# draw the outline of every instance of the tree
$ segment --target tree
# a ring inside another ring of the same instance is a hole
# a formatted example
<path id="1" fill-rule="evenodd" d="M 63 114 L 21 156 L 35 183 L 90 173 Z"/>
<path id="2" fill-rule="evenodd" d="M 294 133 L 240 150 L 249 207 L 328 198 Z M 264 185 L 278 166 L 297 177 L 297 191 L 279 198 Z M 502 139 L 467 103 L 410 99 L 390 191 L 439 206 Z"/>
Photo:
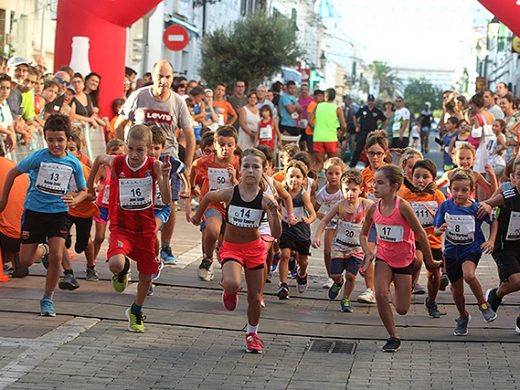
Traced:
<path id="1" fill-rule="evenodd" d="M 231 29 L 219 28 L 205 37 L 202 44 L 202 56 L 201 75 L 213 85 L 217 82 L 222 81 L 230 84 L 237 80 L 245 80 L 249 86 L 254 86 L 260 83 L 264 78 L 268 78 L 279 72 L 282 65 L 290 65 L 295 63 L 298 57 L 302 56 L 304 52 L 298 44 L 294 25 L 291 20 L 281 15 L 273 16 L 268 16 L 263 13 L 258 13 L 233 23 Z"/>
<path id="2" fill-rule="evenodd" d="M 379 92 L 379 97 L 385 100 L 392 100 L 401 84 L 400 80 L 394 73 L 393 69 L 385 62 L 376 60 L 369 64 L 369 69 L 372 75 L 374 82 L 377 84 Z"/>
<path id="3" fill-rule="evenodd" d="M 423 110 L 425 102 L 430 102 L 432 111 L 438 109 L 442 109 L 442 91 L 423 77 L 419 79 L 411 79 L 409 83 L 406 87 L 404 93 L 407 103 L 414 113 Z"/>

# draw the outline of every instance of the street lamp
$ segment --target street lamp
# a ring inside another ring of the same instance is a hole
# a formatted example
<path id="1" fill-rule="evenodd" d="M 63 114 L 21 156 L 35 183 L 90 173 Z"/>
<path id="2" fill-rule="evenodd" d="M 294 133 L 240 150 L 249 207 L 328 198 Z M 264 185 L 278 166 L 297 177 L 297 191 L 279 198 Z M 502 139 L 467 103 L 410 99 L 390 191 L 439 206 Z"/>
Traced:
<path id="1" fill-rule="evenodd" d="M 326 65 L 327 59 L 325 55 L 324 51 L 322 51 L 319 59 L 320 63 L 320 68 L 323 70 L 325 66 Z"/>

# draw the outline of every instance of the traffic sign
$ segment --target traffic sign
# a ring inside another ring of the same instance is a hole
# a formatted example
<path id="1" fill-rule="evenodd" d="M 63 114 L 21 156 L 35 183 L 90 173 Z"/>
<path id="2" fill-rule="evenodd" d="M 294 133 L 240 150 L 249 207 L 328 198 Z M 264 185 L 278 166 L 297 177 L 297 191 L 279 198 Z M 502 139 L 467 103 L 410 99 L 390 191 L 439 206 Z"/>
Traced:
<path id="1" fill-rule="evenodd" d="M 168 27 L 164 30 L 163 37 L 163 41 L 165 46 L 169 49 L 173 51 L 179 51 L 185 48 L 189 42 L 189 33 L 187 29 L 180 25 L 175 24 Z"/>

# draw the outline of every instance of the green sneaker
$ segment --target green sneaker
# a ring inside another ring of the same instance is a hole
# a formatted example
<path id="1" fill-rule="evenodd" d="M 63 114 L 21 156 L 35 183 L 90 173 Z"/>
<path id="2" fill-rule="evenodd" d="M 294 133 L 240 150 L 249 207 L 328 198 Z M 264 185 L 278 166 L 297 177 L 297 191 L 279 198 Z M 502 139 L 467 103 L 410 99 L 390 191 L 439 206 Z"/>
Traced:
<path id="1" fill-rule="evenodd" d="M 339 283 L 334 282 L 330 288 L 328 292 L 328 296 L 330 300 L 334 300 L 338 295 L 341 290 L 343 283 L 337 284 Z"/>
<path id="2" fill-rule="evenodd" d="M 128 285 L 128 273 L 122 274 L 124 273 L 120 273 L 118 274 L 114 274 L 112 278 L 112 284 L 115 291 L 120 293 L 124 292 L 124 291 Z"/>
<path id="3" fill-rule="evenodd" d="M 352 309 L 350 300 L 347 298 L 343 298 L 340 303 L 341 309 L 344 312 L 352 313 L 353 311 Z"/>
<path id="4" fill-rule="evenodd" d="M 142 313 L 138 314 L 132 312 L 130 307 L 128 308 L 125 313 L 128 320 L 129 320 L 128 331 L 138 333 L 144 333 L 144 321 L 146 318 Z"/>

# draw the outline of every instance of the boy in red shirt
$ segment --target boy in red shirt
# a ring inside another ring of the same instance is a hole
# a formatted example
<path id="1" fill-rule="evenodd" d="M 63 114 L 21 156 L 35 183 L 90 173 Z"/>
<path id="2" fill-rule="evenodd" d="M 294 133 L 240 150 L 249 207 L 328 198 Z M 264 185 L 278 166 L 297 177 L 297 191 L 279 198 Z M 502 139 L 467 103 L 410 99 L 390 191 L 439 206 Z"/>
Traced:
<path id="1" fill-rule="evenodd" d="M 114 289 L 118 292 L 123 292 L 128 284 L 128 271 L 130 267 L 128 257 L 136 261 L 139 274 L 139 281 L 135 300 L 131 307 L 125 311 L 129 322 L 128 330 L 132 332 L 144 332 L 144 317 L 142 311 L 142 307 L 152 281 L 152 275 L 158 272 L 158 264 L 155 245 L 155 230 L 154 205 L 156 182 L 163 200 L 166 204 L 170 203 L 171 195 L 169 183 L 169 178 L 171 166 L 168 158 L 163 163 L 148 156 L 151 151 L 152 143 L 152 135 L 150 129 L 144 125 L 134 125 L 128 133 L 127 146 L 128 153 L 116 156 L 110 155 L 101 155 L 96 158 L 87 185 L 91 194 L 95 195 L 94 188 L 94 179 L 100 167 L 105 164 L 112 168 L 111 176 L 109 208 L 110 234 L 109 247 L 107 255 L 110 269 L 113 274 L 112 280 Z"/>

